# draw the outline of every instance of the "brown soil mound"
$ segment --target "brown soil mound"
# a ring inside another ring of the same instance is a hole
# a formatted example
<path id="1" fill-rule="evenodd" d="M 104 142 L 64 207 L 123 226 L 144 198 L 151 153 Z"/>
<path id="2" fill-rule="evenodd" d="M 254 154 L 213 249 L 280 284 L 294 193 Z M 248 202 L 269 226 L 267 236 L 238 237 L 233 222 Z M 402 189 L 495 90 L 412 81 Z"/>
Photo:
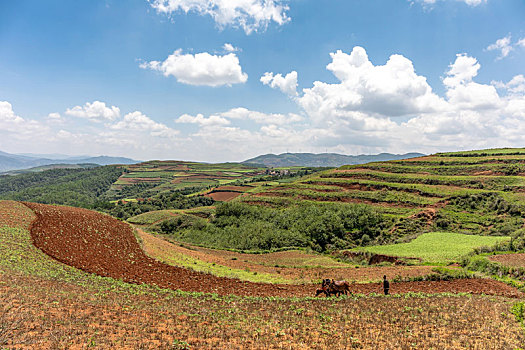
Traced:
<path id="1" fill-rule="evenodd" d="M 37 214 L 31 226 L 31 234 L 35 245 L 49 255 L 57 260 L 85 271 L 133 283 L 142 283 L 153 284 L 163 288 L 178 289 L 186 291 L 259 296 L 305 296 L 314 294 L 317 285 L 277 285 L 245 282 L 238 280 L 219 277 L 163 264 L 147 256 L 140 247 L 130 226 L 109 216 L 85 209 L 30 203 L 24 203 Z M 469 292 L 477 294 L 501 295 L 519 298 L 523 294 L 516 289 L 497 281 L 480 279 L 468 279 L 442 282 L 420 282 L 392 283 L 390 293 L 404 293 L 409 291 L 433 293 L 442 292 Z M 381 292 L 381 284 L 373 284 L 352 284 L 350 290 L 355 293 Z"/>

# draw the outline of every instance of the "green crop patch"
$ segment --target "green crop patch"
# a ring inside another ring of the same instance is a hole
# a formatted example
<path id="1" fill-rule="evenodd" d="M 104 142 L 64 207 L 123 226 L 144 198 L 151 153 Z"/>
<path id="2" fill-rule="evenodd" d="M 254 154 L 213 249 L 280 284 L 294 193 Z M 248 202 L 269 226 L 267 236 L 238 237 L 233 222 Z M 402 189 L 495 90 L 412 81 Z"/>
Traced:
<path id="1" fill-rule="evenodd" d="M 389 245 L 364 247 L 353 249 L 357 251 L 363 251 L 392 256 L 421 258 L 424 262 L 445 264 L 459 261 L 461 257 L 471 252 L 476 248 L 484 246 L 493 246 L 499 243 L 510 240 L 510 237 L 495 237 L 487 236 L 467 235 L 449 232 L 432 232 L 423 234 L 408 243 L 393 244 Z"/>
<path id="2" fill-rule="evenodd" d="M 144 225 L 150 225 L 162 220 L 170 219 L 178 215 L 178 211 L 172 210 L 161 210 L 159 211 L 154 211 L 145 213 L 129 218 L 127 221 L 133 224 Z"/>

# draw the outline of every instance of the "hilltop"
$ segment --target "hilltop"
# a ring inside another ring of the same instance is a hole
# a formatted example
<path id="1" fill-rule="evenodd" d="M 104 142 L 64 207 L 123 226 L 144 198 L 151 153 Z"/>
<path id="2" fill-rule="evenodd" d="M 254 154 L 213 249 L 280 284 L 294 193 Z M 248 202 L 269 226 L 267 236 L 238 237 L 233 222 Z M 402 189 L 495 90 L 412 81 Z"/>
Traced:
<path id="1" fill-rule="evenodd" d="M 412 158 L 423 156 L 425 154 L 417 153 L 395 154 L 387 153 L 383 153 L 375 155 L 346 155 L 334 153 L 322 153 L 318 154 L 310 153 L 284 153 L 278 155 L 272 154 L 268 154 L 249 159 L 242 163 L 247 163 L 260 164 L 269 167 L 285 167 L 296 166 L 319 167 L 339 167 L 343 165 L 360 164 L 378 161 L 385 161 Z"/>

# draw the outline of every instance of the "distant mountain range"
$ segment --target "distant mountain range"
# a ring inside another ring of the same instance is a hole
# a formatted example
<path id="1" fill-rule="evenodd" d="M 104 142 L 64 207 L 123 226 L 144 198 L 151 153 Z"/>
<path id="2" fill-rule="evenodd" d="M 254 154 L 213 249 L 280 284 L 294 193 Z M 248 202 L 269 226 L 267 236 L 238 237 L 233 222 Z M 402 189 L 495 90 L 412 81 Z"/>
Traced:
<path id="1" fill-rule="evenodd" d="M 271 154 L 262 155 L 245 161 L 242 163 L 249 163 L 260 164 L 269 167 L 282 167 L 297 166 L 320 167 L 338 167 L 344 165 L 361 164 L 378 161 L 385 161 L 412 158 L 424 156 L 424 154 L 418 153 L 395 154 L 385 153 L 374 155 L 356 155 L 356 156 L 333 153 L 323 153 L 319 154 L 307 153 L 284 153 L 279 155 Z"/>
<path id="2" fill-rule="evenodd" d="M 99 165 L 122 164 L 132 164 L 140 162 L 129 158 L 119 157 L 100 156 L 94 157 L 69 157 L 62 159 L 55 158 L 55 155 L 51 155 L 51 157 L 47 158 L 43 154 L 42 157 L 24 155 L 12 154 L 0 151 L 0 172 L 5 172 L 13 170 L 27 169 L 42 166 L 56 164 L 95 164 Z"/>

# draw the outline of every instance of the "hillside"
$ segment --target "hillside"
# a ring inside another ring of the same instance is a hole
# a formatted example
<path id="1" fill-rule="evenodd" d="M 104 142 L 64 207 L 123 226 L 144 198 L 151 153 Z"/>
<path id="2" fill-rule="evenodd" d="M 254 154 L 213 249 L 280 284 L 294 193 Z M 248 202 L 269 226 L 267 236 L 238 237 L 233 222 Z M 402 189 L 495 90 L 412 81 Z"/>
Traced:
<path id="1" fill-rule="evenodd" d="M 54 204 L 64 204 L 76 206 L 90 207 L 94 205 L 98 202 L 106 199 L 105 194 L 117 180 L 123 172 L 122 168 L 115 166 L 97 166 L 97 167 L 73 169 L 60 169 L 60 168 L 22 174 L 14 176 L 8 175 L 0 176 L 0 199 L 7 199 Z"/>
<path id="2" fill-rule="evenodd" d="M 388 242 L 409 234 L 444 229 L 456 232 L 501 235 L 506 235 L 519 232 L 523 225 L 521 214 L 525 211 L 525 149 L 493 149 L 478 151 L 447 153 L 402 160 L 354 165 L 349 165 L 308 176 L 289 183 L 270 187 L 262 187 L 241 198 L 243 202 L 268 206 L 287 207 L 295 203 L 310 202 L 358 203 L 367 204 L 393 221 L 393 227 L 376 239 L 380 242 Z"/>
<path id="3" fill-rule="evenodd" d="M 284 153 L 279 155 L 271 154 L 262 155 L 245 161 L 243 163 L 261 164 L 267 167 L 285 167 L 296 166 L 319 167 L 339 167 L 343 165 L 361 164 L 371 162 L 404 159 L 424 156 L 422 153 L 410 153 L 398 155 L 398 154 L 383 153 L 375 155 L 358 155 L 354 156 L 350 155 L 345 155 L 333 153 L 323 153 L 319 154 L 307 153 Z"/>
<path id="4" fill-rule="evenodd" d="M 136 164 L 117 166 L 97 166 L 85 164 L 79 165 L 52 165 L 23 170 L 11 171 L 8 175 L 0 176 L 0 199 L 22 200 L 43 203 L 65 204 L 73 206 L 93 208 L 123 219 L 149 211 L 171 209 L 184 209 L 211 205 L 216 201 L 229 201 L 269 181 L 286 182 L 298 177 L 319 170 L 308 168 L 289 168 L 282 170 L 277 169 L 270 171 L 266 168 L 236 163 L 213 164 L 181 161 L 150 161 Z"/>
<path id="5" fill-rule="evenodd" d="M 0 173 L 9 171 L 33 168 L 47 165 L 68 164 L 88 164 L 88 163 L 100 165 L 125 164 L 133 164 L 139 162 L 130 158 L 120 157 L 99 156 L 95 157 L 78 157 L 56 158 L 54 157 L 48 158 L 37 156 L 33 156 L 12 154 L 0 151 Z"/>

